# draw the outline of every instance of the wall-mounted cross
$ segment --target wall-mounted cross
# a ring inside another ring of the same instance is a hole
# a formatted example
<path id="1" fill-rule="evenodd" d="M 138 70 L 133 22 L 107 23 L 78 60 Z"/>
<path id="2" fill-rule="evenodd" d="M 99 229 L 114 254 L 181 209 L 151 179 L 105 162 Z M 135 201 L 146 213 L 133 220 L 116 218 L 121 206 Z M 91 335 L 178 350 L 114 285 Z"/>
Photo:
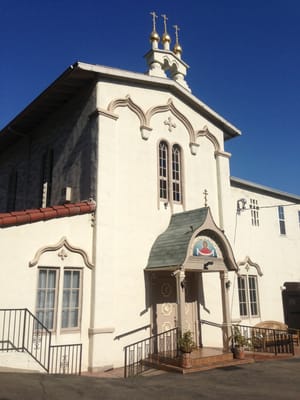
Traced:
<path id="1" fill-rule="evenodd" d="M 60 257 L 63 262 L 64 260 L 68 255 L 64 249 L 62 248 L 60 252 L 56 255 L 58 255 L 58 257 Z"/>
<path id="2" fill-rule="evenodd" d="M 208 204 L 207 199 L 208 195 L 208 191 L 205 189 L 203 193 L 204 197 L 204 202 L 205 202 L 204 206 L 207 207 Z"/>
<path id="3" fill-rule="evenodd" d="M 172 130 L 172 128 L 176 128 L 176 124 L 172 122 L 170 115 L 166 121 L 164 121 L 165 126 L 166 125 L 168 125 L 168 131 L 171 132 Z"/>

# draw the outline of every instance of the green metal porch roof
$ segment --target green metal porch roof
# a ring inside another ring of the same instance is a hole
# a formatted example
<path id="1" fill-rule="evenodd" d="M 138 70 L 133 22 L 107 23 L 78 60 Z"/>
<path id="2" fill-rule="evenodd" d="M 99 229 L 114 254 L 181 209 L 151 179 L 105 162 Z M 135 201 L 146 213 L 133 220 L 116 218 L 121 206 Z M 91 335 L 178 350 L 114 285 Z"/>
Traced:
<path id="1" fill-rule="evenodd" d="M 209 208 L 205 207 L 172 215 L 169 225 L 165 232 L 158 236 L 152 247 L 146 269 L 152 269 L 164 267 L 173 267 L 182 265 L 185 259 L 190 241 L 195 231 L 203 225 L 207 217 Z"/>

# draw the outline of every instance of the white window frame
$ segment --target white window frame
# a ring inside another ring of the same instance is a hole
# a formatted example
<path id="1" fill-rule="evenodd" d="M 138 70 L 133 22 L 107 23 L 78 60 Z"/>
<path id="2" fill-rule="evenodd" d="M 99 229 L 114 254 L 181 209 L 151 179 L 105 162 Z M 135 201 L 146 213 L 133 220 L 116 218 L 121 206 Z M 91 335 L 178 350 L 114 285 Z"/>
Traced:
<path id="1" fill-rule="evenodd" d="M 36 304 L 36 317 L 52 332 L 78 331 L 81 327 L 82 297 L 83 277 L 83 269 L 69 266 L 62 267 L 56 266 L 38 266 L 38 273 L 37 295 Z M 65 277 L 66 272 L 71 272 L 72 277 L 75 272 L 79 274 L 79 287 L 74 288 L 72 284 L 71 287 L 65 288 Z M 40 299 L 42 298 L 41 292 L 45 291 L 44 301 L 44 305 L 46 305 L 48 294 L 51 290 L 54 291 L 54 302 L 51 303 L 52 307 L 51 308 L 41 307 Z M 55 272 L 55 288 L 48 287 L 48 276 L 50 271 Z M 46 286 L 41 288 L 40 285 L 40 275 L 42 271 L 46 271 L 47 275 L 46 282 Z M 50 327 L 44 314 L 50 310 L 53 312 L 53 317 L 51 326 Z M 70 314 L 76 310 L 77 315 L 77 324 L 71 323 Z M 64 311 L 69 313 L 67 326 L 63 326 Z M 72 294 L 74 300 L 74 293 L 76 292 L 77 303 L 76 306 L 72 305 Z M 66 291 L 70 294 L 69 301 L 66 301 Z"/>
<path id="2" fill-rule="evenodd" d="M 52 331 L 56 330 L 57 316 L 57 296 L 59 281 L 59 268 L 51 267 L 39 267 L 38 270 L 38 282 L 36 306 L 36 316 L 40 322 L 50 330 Z M 50 273 L 55 273 L 55 283 L 54 287 L 49 285 L 49 280 Z M 46 273 L 46 280 L 45 285 L 41 286 L 42 276 L 41 276 L 42 272 Z M 52 318 L 51 325 L 49 325 L 47 314 L 51 313 L 51 310 L 53 314 Z M 50 295 L 52 299 L 50 307 L 49 300 Z"/>
<path id="3" fill-rule="evenodd" d="M 285 220 L 284 207 L 282 206 L 278 206 L 278 212 L 279 224 L 280 234 L 282 235 L 286 235 L 286 229 Z"/>
<path id="4" fill-rule="evenodd" d="M 258 283 L 258 279 L 257 275 L 251 274 L 242 274 L 238 276 L 238 287 L 239 309 L 240 315 L 242 319 L 251 318 L 256 318 L 260 316 L 260 307 L 259 296 Z"/>
<path id="5" fill-rule="evenodd" d="M 165 203 L 169 202 L 172 204 L 183 204 L 183 158 L 182 149 L 180 145 L 176 143 L 172 144 L 172 145 L 165 140 L 160 140 L 158 147 L 158 163 L 159 185 L 158 189 L 159 191 L 159 200 Z"/>
<path id="6" fill-rule="evenodd" d="M 158 158 L 159 158 L 158 162 L 159 174 L 159 188 L 160 200 L 164 201 L 168 201 L 169 197 L 169 147 L 167 142 L 165 141 L 160 141 L 159 146 L 159 154 Z"/>
<path id="7" fill-rule="evenodd" d="M 252 226 L 256 226 L 259 227 L 259 210 L 258 201 L 255 199 L 250 198 L 250 202 L 251 216 L 251 220 Z"/>
<path id="8" fill-rule="evenodd" d="M 63 273 L 64 277 L 63 278 L 62 301 L 61 308 L 61 330 L 72 329 L 80 329 L 81 304 L 82 279 L 82 270 L 74 268 L 66 267 Z M 66 280 L 66 273 L 71 273 L 71 286 L 65 286 Z M 79 277 L 79 282 L 78 286 L 74 286 L 74 278 L 75 272 Z M 76 313 L 77 317 L 77 323 L 75 326 L 72 322 L 72 313 Z M 67 326 L 64 326 L 64 313 L 68 314 L 67 315 Z M 74 298 L 76 300 L 76 304 L 73 303 Z"/>

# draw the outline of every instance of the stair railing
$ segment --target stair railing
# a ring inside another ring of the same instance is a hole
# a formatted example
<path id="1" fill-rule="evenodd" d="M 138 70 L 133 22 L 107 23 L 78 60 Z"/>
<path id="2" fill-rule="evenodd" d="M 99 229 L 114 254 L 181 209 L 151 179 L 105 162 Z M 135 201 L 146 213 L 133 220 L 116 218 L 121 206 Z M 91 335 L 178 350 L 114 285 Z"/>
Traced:
<path id="1" fill-rule="evenodd" d="M 47 373 L 80 374 L 81 372 L 82 344 L 66 345 L 51 345 L 51 331 L 32 314 L 27 308 L 23 309 L 0 309 L 0 351 L 14 351 L 27 352 Z"/>
<path id="2" fill-rule="evenodd" d="M 126 346 L 124 348 L 125 357 L 124 366 L 124 377 L 126 378 L 139 375 L 151 367 L 151 361 L 162 362 L 174 359 L 178 357 L 178 344 L 179 332 L 178 328 L 173 328 L 173 329 L 157 334 L 145 339 Z"/>

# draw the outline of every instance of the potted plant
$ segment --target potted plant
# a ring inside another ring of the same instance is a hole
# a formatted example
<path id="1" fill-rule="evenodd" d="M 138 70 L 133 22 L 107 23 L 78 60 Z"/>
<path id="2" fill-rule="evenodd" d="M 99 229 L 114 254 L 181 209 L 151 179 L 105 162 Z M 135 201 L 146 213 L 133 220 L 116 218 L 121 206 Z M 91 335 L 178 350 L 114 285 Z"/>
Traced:
<path id="1" fill-rule="evenodd" d="M 232 345 L 232 350 L 235 358 L 240 359 L 244 359 L 245 357 L 245 349 L 249 344 L 249 338 L 248 338 L 242 334 L 240 328 L 237 326 L 233 326 L 232 337 L 231 335 Z"/>
<path id="2" fill-rule="evenodd" d="M 179 351 L 180 349 L 181 355 L 181 366 L 184 368 L 191 368 L 192 366 L 191 352 L 196 346 L 194 341 L 192 335 L 191 331 L 188 330 L 181 335 L 178 341 Z"/>

